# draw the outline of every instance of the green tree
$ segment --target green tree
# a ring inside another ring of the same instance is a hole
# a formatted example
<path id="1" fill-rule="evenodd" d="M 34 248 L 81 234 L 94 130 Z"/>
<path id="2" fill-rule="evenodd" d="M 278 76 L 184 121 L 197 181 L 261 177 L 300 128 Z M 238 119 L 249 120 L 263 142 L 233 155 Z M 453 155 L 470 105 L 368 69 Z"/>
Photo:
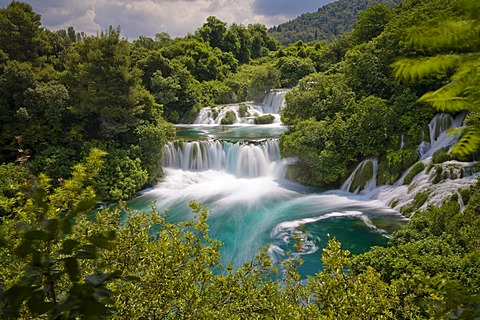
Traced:
<path id="1" fill-rule="evenodd" d="M 286 107 L 281 110 L 282 122 L 288 125 L 293 125 L 300 120 L 313 118 L 319 121 L 328 117 L 333 118 L 336 113 L 344 109 L 350 102 L 354 98 L 354 94 L 345 82 L 343 75 L 339 74 L 335 75 L 326 75 L 322 73 L 315 73 L 305 77 L 299 82 L 299 86 L 291 90 L 286 96 Z"/>
<path id="2" fill-rule="evenodd" d="M 206 24 L 205 22 L 202 27 L 196 30 L 196 34 L 204 40 L 204 41 L 209 43 L 212 48 L 221 48 L 224 46 L 224 42 L 225 34 L 227 30 L 226 23 L 220 20 L 213 16 L 207 18 Z"/>
<path id="3" fill-rule="evenodd" d="M 69 56 L 64 82 L 69 89 L 72 105 L 70 109 L 76 119 L 76 134 L 86 140 L 93 138 L 106 139 L 118 138 L 122 133 L 126 132 L 139 123 L 139 117 L 146 107 L 143 103 L 147 101 L 141 96 L 145 94 L 141 89 L 138 70 L 131 64 L 129 56 L 129 43 L 125 40 L 121 40 L 119 31 L 111 29 L 95 37 L 89 37 L 77 45 Z"/>
<path id="4" fill-rule="evenodd" d="M 112 309 L 108 307 L 112 293 L 105 284 L 116 276 L 116 272 L 108 273 L 97 271 L 89 272 L 83 263 L 90 259 L 95 260 L 100 251 L 110 247 L 110 241 L 115 238 L 115 230 L 110 230 L 103 233 L 92 232 L 84 236 L 83 242 L 71 232 L 76 219 L 81 221 L 91 209 L 96 200 L 91 184 L 101 165 L 102 153 L 98 150 L 93 150 L 84 162 L 76 165 L 71 179 L 65 181 L 63 185 L 51 191 L 47 177 L 41 176 L 31 191 L 33 195 L 23 194 L 18 195 L 27 199 L 11 209 L 14 218 L 4 221 L 0 226 L 2 260 L 0 264 L 1 271 L 0 310 L 3 318 L 33 318 L 41 317 L 70 319 L 79 317 L 98 318 L 111 314 Z M 17 228 L 20 223 L 23 227 Z"/>
<path id="5" fill-rule="evenodd" d="M 30 4 L 17 1 L 13 1 L 5 8 L 0 8 L 0 51 L 7 55 L 9 60 L 28 61 L 33 61 L 37 59 L 44 49 L 44 44 L 42 40 L 41 34 L 43 30 L 41 28 L 40 15 L 34 12 Z"/>
<path id="6" fill-rule="evenodd" d="M 353 38 L 358 44 L 370 41 L 372 39 L 381 34 L 386 25 L 391 19 L 393 15 L 393 9 L 390 7 L 382 3 L 375 3 L 370 6 L 365 10 L 360 12 L 358 20 L 355 22 L 354 27 L 352 34 Z"/>
<path id="7" fill-rule="evenodd" d="M 278 60 L 276 65 L 280 72 L 281 76 L 281 86 L 290 88 L 295 86 L 301 78 L 316 71 L 312 62 L 308 59 L 304 58 L 292 57 L 282 57 L 278 59 Z"/>

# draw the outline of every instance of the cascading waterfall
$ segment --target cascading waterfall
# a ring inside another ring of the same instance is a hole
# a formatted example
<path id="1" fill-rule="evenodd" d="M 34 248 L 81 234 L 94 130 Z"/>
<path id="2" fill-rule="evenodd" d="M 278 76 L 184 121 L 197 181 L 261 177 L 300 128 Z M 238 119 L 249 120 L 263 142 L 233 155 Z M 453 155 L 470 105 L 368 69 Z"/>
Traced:
<path id="1" fill-rule="evenodd" d="M 263 101 L 262 111 L 265 113 L 278 114 L 280 109 L 284 107 L 285 103 L 285 97 L 286 93 L 290 90 L 286 89 L 274 89 L 276 90 L 271 90 L 265 97 Z"/>
<path id="2" fill-rule="evenodd" d="M 234 124 L 253 124 L 255 118 L 267 114 L 272 114 L 275 118 L 274 123 L 280 123 L 279 110 L 284 107 L 285 101 L 285 94 L 290 90 L 286 89 L 274 89 L 267 93 L 265 96 L 262 104 L 256 104 L 251 102 L 247 102 L 240 104 L 236 104 L 222 105 L 214 107 L 206 107 L 201 109 L 194 122 L 196 124 L 220 125 L 223 120 L 229 111 L 235 113 L 235 119 Z M 240 112 L 241 108 L 244 111 Z"/>
<path id="3" fill-rule="evenodd" d="M 377 165 L 376 160 L 368 159 L 360 163 L 347 180 L 343 183 L 341 190 L 349 192 L 366 194 L 372 199 L 377 199 L 397 210 L 412 203 L 417 193 L 428 193 L 428 199 L 420 206 L 420 210 L 426 209 L 430 205 L 438 206 L 453 195 L 458 193 L 459 189 L 468 187 L 475 182 L 479 173 L 475 162 L 448 161 L 438 164 L 432 164 L 432 155 L 437 151 L 443 148 L 451 148 L 458 140 L 458 135 L 447 133 L 450 129 L 460 127 L 466 114 L 459 114 L 455 118 L 447 114 L 437 114 L 428 125 L 429 129 L 428 136 L 430 141 L 423 141 L 418 148 L 420 159 L 425 164 L 425 169 L 414 177 L 409 185 L 404 185 L 404 178 L 410 169 L 406 170 L 396 184 L 376 187 L 377 171 Z M 463 205 L 462 198 L 458 197 L 459 205 Z"/>
<path id="4" fill-rule="evenodd" d="M 214 140 L 183 142 L 170 142 L 165 146 L 164 151 L 163 166 L 169 168 L 175 168 L 190 171 L 222 170 L 239 177 L 256 177 L 268 175 L 274 175 L 281 176 L 284 171 L 285 166 L 280 159 L 280 154 L 277 140 L 270 139 L 256 143 L 248 142 L 240 142 L 234 143 L 226 141 Z"/>
<path id="5" fill-rule="evenodd" d="M 428 125 L 429 129 L 429 141 L 423 141 L 418 148 L 419 153 L 422 160 L 427 158 L 433 155 L 437 151 L 443 148 L 449 148 L 453 146 L 458 140 L 458 134 L 449 134 L 448 132 L 450 129 L 460 127 L 465 117 L 465 113 L 461 113 L 454 118 L 451 115 L 443 113 L 435 115 L 435 116 Z"/>
<path id="6" fill-rule="evenodd" d="M 373 190 L 376 186 L 376 181 L 378 169 L 378 159 L 374 158 L 375 159 L 367 159 L 361 162 L 352 173 L 349 177 L 343 184 L 341 188 L 342 191 L 357 193 L 357 194 L 362 191 L 367 192 Z"/>

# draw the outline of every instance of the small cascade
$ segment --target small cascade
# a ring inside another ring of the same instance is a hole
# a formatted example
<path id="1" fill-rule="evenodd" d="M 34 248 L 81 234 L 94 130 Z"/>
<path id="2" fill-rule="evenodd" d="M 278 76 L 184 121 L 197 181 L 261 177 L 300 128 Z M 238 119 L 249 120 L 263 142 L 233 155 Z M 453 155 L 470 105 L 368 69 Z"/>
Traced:
<path id="1" fill-rule="evenodd" d="M 450 148 L 456 143 L 458 139 L 458 135 L 448 133 L 449 129 L 460 127 L 464 119 L 465 115 L 464 113 L 459 114 L 455 119 L 450 115 L 443 113 L 439 113 L 432 119 L 428 126 L 429 128 L 429 141 L 423 141 L 418 148 L 419 153 L 422 160 L 427 158 L 431 156 L 440 149 L 445 148 Z"/>
<path id="2" fill-rule="evenodd" d="M 269 92 L 268 92 L 264 98 L 263 103 L 262 109 L 264 114 L 265 113 L 278 114 L 280 109 L 284 107 L 285 101 L 285 96 L 288 91 L 288 89 L 276 89 Z"/>
<path id="3" fill-rule="evenodd" d="M 357 193 L 357 194 L 362 191 L 364 192 L 368 192 L 376 188 L 376 181 L 378 169 L 378 159 L 374 158 L 372 159 L 367 159 L 361 162 L 352 173 L 348 179 L 344 183 L 341 188 L 342 191 Z"/>
<path id="4" fill-rule="evenodd" d="M 266 140 L 258 143 L 239 142 L 235 143 L 217 140 L 207 140 L 209 141 L 175 142 L 169 142 L 164 148 L 164 157 L 162 161 L 163 166 L 169 168 L 181 169 L 185 171 L 201 171 L 214 170 L 219 171 L 223 170 L 239 177 L 254 177 L 270 175 L 280 176 L 284 172 L 283 163 L 280 159 L 280 154 L 277 140 Z"/>
<path id="5" fill-rule="evenodd" d="M 272 114 L 275 118 L 274 123 L 280 123 L 279 110 L 284 106 L 285 100 L 285 95 L 288 91 L 288 89 L 274 89 L 267 93 L 265 96 L 262 104 L 256 104 L 251 102 L 247 102 L 238 104 L 221 105 L 216 107 L 206 107 L 201 109 L 193 124 L 221 125 L 223 120 L 228 114 L 233 112 L 235 115 L 235 119 L 232 124 L 254 124 L 254 118 L 268 114 Z"/>
<path id="6" fill-rule="evenodd" d="M 256 117 L 263 115 L 263 111 L 261 106 L 256 105 L 249 103 L 245 103 L 239 104 L 226 105 L 214 107 L 208 107 L 201 109 L 194 122 L 194 124 L 222 125 L 222 120 L 226 117 L 229 112 L 233 112 L 235 116 L 234 124 L 253 124 Z"/>

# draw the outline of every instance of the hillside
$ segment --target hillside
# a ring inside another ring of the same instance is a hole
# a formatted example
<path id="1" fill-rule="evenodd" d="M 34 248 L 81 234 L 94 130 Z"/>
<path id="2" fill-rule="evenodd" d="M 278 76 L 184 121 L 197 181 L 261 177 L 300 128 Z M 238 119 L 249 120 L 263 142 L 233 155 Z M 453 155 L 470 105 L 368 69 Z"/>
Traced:
<path id="1" fill-rule="evenodd" d="M 364 10 L 369 6 L 375 3 L 382 3 L 390 6 L 394 6 L 402 1 L 400 0 L 340 0 L 326 5 L 318 9 L 318 11 L 313 13 L 305 13 L 298 17 L 285 23 L 273 27 L 269 29 L 269 34 L 277 39 L 284 45 L 292 44 L 299 40 L 308 42 L 320 39 L 330 40 L 335 37 L 352 29 L 360 11 Z"/>

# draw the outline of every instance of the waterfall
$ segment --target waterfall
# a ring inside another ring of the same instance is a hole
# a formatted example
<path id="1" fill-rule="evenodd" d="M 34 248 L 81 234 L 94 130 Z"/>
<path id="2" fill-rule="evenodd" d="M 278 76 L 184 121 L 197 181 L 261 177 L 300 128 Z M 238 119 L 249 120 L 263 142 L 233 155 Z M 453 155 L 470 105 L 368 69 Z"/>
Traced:
<path id="1" fill-rule="evenodd" d="M 285 96 L 288 91 L 287 89 L 278 89 L 276 90 L 272 90 L 266 94 L 263 101 L 263 105 L 262 109 L 264 114 L 265 113 L 278 114 L 280 109 L 284 107 L 285 101 Z"/>
<path id="2" fill-rule="evenodd" d="M 423 141 L 418 148 L 418 151 L 422 160 L 427 158 L 433 155 L 437 151 L 443 148 L 450 148 L 457 142 L 458 138 L 458 134 L 449 134 L 448 131 L 450 129 L 459 127 L 462 123 L 466 113 L 461 113 L 454 119 L 451 115 L 443 113 L 439 113 L 432 119 L 428 126 L 429 128 L 429 141 Z"/>
<path id="3" fill-rule="evenodd" d="M 162 166 L 170 168 L 181 169 L 185 171 L 201 171 L 214 170 L 219 171 L 223 170 L 239 177 L 254 177 L 270 175 L 281 176 L 284 171 L 283 161 L 280 161 L 280 154 L 277 140 L 269 139 L 258 143 L 244 142 L 240 142 L 234 143 L 225 141 L 215 140 L 184 142 L 168 142 L 164 149 L 164 156 L 162 160 Z"/>
<path id="4" fill-rule="evenodd" d="M 288 89 L 275 89 L 268 92 L 265 96 L 262 104 L 256 104 L 251 102 L 247 102 L 236 104 L 221 105 L 216 107 L 206 107 L 201 109 L 194 122 L 196 124 L 220 125 L 228 112 L 233 112 L 235 115 L 235 119 L 234 124 L 254 124 L 254 118 L 268 114 L 272 114 L 275 118 L 274 123 L 280 123 L 279 110 L 284 106 L 285 100 L 285 95 L 288 91 Z"/>
<path id="5" fill-rule="evenodd" d="M 378 159 L 375 158 L 371 159 L 367 159 L 361 162 L 352 173 L 348 179 L 344 183 L 341 188 L 342 191 L 357 193 L 361 191 L 367 192 L 373 190 L 376 186 L 376 181 L 378 169 Z"/>

